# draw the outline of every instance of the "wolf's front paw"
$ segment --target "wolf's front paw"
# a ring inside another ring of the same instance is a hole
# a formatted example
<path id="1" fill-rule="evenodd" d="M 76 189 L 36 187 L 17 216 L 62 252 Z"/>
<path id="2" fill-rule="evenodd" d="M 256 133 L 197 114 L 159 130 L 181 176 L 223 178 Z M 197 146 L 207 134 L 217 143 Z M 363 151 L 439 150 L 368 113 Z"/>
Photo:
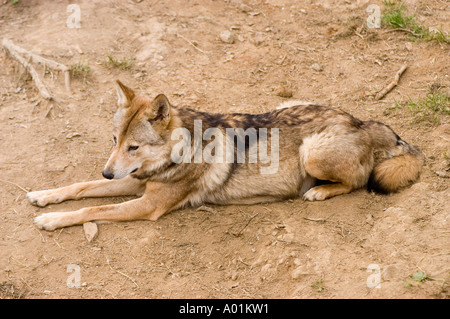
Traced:
<path id="1" fill-rule="evenodd" d="M 327 197 L 327 195 L 321 188 L 317 187 L 313 187 L 304 194 L 303 197 L 304 200 L 313 201 L 322 201 L 326 199 Z"/>
<path id="2" fill-rule="evenodd" d="M 55 230 L 55 229 L 67 226 L 67 222 L 68 214 L 63 212 L 59 213 L 48 213 L 42 214 L 36 217 L 34 220 L 35 225 L 40 229 L 51 231 Z"/>
<path id="3" fill-rule="evenodd" d="M 31 204 L 41 207 L 43 207 L 51 203 L 57 203 L 61 202 L 61 199 L 51 190 L 44 190 L 42 191 L 38 191 L 28 192 L 27 195 L 26 195 Z"/>

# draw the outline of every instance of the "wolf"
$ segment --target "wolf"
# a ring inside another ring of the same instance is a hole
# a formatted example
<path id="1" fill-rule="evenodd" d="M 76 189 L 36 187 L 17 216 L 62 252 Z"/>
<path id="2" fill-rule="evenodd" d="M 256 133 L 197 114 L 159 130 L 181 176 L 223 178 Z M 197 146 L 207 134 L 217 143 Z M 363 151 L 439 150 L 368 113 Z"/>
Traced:
<path id="1" fill-rule="evenodd" d="M 266 113 L 258 114 L 233 113 L 227 114 L 214 114 L 172 105 L 163 93 L 153 98 L 138 94 L 117 80 L 117 101 L 118 107 L 113 119 L 113 149 L 102 173 L 104 179 L 79 183 L 55 189 L 28 192 L 27 197 L 32 204 L 42 207 L 53 203 L 90 197 L 125 196 L 134 195 L 138 198 L 123 203 L 83 208 L 75 211 L 46 213 L 36 217 L 34 221 L 38 228 L 49 231 L 90 221 L 105 222 L 140 220 L 156 221 L 162 215 L 189 205 L 213 204 L 220 205 L 242 205 L 264 203 L 300 197 L 308 201 L 319 201 L 367 186 L 369 190 L 384 193 L 395 192 L 414 183 L 419 177 L 424 161 L 424 156 L 418 148 L 405 142 L 388 125 L 372 120 L 362 121 L 343 111 L 322 105 L 300 102 L 290 102 L 282 107 Z M 274 153 L 269 157 L 277 163 L 268 163 L 268 156 L 253 157 L 262 151 Z M 231 156 L 225 156 L 223 149 L 233 151 Z M 201 161 L 193 157 L 203 151 Z M 275 170 L 263 172 L 270 164 Z M 191 138 L 196 134 L 202 138 Z M 230 134 L 229 128 L 236 129 Z"/>

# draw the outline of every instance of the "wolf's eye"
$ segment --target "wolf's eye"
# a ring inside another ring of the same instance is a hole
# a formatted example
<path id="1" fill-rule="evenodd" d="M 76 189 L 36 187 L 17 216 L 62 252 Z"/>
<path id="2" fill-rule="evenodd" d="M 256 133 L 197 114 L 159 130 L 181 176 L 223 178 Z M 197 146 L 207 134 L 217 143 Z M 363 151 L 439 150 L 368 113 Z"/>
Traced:
<path id="1" fill-rule="evenodd" d="M 129 146 L 128 149 L 129 152 L 134 151 L 135 151 L 140 147 L 138 146 Z"/>
<path id="2" fill-rule="evenodd" d="M 116 145 L 117 145 L 117 140 L 116 136 L 113 136 L 113 144 Z"/>

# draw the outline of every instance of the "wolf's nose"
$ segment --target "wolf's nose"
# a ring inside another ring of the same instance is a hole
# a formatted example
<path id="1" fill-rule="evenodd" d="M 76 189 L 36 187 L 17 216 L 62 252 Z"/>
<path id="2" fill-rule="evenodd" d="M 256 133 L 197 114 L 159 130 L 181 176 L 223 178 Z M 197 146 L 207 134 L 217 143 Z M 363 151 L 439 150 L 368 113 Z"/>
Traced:
<path id="1" fill-rule="evenodd" d="M 103 177 L 107 179 L 112 179 L 114 178 L 114 174 L 112 172 L 104 170 L 102 173 Z"/>

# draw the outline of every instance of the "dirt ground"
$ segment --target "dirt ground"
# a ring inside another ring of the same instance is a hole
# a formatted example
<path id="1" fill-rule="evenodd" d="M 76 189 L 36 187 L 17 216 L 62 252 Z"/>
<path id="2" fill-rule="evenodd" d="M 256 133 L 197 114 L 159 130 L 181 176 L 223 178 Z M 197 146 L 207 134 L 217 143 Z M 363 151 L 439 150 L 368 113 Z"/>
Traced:
<path id="1" fill-rule="evenodd" d="M 450 119 L 444 115 L 439 126 L 426 121 L 417 123 L 407 108 L 394 109 L 395 102 L 424 97 L 432 84 L 450 87 L 450 45 L 408 40 L 406 33 L 366 28 L 367 8 L 370 2 L 384 8 L 381 1 L 298 0 L 196 1 L 121 0 L 35 1 L 21 0 L 15 5 L 5 0 L 0 5 L 0 35 L 33 52 L 68 65 L 89 64 L 90 74 L 72 79 L 70 95 L 65 91 L 63 74 L 37 67 L 55 98 L 54 102 L 45 101 L 17 62 L 0 51 L 0 298 L 449 298 L 450 262 L 450 200 L 449 183 Z M 272 110 L 282 102 L 295 99 L 327 104 L 346 111 L 363 120 L 374 119 L 390 125 L 403 139 L 421 148 L 427 158 L 420 182 L 396 194 L 380 195 L 361 190 L 321 202 L 305 202 L 301 199 L 269 204 L 246 206 L 210 206 L 204 210 L 189 208 L 168 214 L 156 222 L 140 221 L 99 225 L 99 236 L 92 242 L 86 241 L 82 225 L 49 232 L 41 231 L 33 225 L 33 218 L 42 213 L 74 210 L 88 206 L 122 202 L 131 198 L 83 199 L 40 208 L 29 205 L 24 191 L 53 188 L 81 181 L 101 179 L 101 172 L 112 148 L 112 117 L 116 108 L 115 79 L 153 97 L 164 92 L 173 104 L 213 112 L 245 112 L 260 113 Z M 416 12 L 418 21 L 428 26 L 450 31 L 449 2 L 436 0 L 406 0 L 410 12 Z M 377 102 L 370 94 L 384 88 L 404 62 L 409 66 L 398 86 Z M 81 28 L 68 28 L 69 3 L 78 3 L 81 15 Z M 129 69 L 107 65 L 108 55 L 122 61 L 135 61 Z M 234 43 L 225 43 L 219 35 L 228 29 L 234 36 Z M 429 278 L 418 282 L 409 276 L 420 270 Z M 281 88 L 294 94 L 289 98 L 279 96 Z"/>

